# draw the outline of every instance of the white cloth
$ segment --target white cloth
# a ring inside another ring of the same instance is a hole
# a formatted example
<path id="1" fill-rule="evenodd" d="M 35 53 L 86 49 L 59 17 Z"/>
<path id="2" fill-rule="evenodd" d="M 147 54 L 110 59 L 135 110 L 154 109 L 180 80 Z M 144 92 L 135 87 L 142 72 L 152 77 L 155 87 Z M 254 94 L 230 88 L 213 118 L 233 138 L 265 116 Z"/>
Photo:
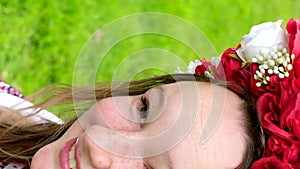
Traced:
<path id="1" fill-rule="evenodd" d="M 32 103 L 21 98 L 7 93 L 0 93 L 0 105 L 4 107 L 10 108 L 16 110 L 32 106 L 33 105 Z M 33 120 L 39 123 L 43 123 L 47 121 L 51 121 L 56 123 L 59 124 L 63 124 L 64 122 L 59 118 L 57 116 L 46 110 L 42 110 L 30 117 Z M 21 113 L 25 115 L 29 115 L 34 113 L 38 111 L 37 110 L 31 109 L 25 109 L 27 110 L 22 110 Z"/>

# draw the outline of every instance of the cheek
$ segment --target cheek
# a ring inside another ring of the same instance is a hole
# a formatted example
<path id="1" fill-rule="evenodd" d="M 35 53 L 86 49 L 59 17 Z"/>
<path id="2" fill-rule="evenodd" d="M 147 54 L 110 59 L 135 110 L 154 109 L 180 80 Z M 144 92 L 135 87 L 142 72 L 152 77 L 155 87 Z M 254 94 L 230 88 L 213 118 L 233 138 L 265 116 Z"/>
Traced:
<path id="1" fill-rule="evenodd" d="M 156 116 L 154 120 L 154 118 L 147 121 L 147 125 L 145 127 L 145 131 L 143 131 L 149 135 L 147 136 L 152 136 L 159 135 L 165 132 L 173 127 L 178 121 L 177 122 L 178 114 L 178 110 L 171 106 L 167 106 L 163 108 L 157 108 L 149 113 L 151 117 L 151 114 L 153 115 L 152 116 Z"/>
<path id="2" fill-rule="evenodd" d="M 59 168 L 59 165 L 55 162 L 58 160 L 54 158 L 57 157 L 57 156 L 55 152 L 55 147 L 52 142 L 52 144 L 46 146 L 40 149 L 34 156 L 31 163 L 31 169 L 42 169 L 46 168 L 51 169 Z"/>
<path id="3" fill-rule="evenodd" d="M 98 102 L 96 106 L 96 109 L 93 110 L 92 120 L 99 119 L 93 123 L 93 124 L 106 126 L 113 129 L 118 130 L 126 130 L 133 131 L 138 130 L 141 128 L 140 123 L 139 111 L 136 109 L 138 108 L 133 105 L 132 105 L 128 98 L 129 97 L 124 97 L 120 98 L 110 98 L 104 99 Z"/>

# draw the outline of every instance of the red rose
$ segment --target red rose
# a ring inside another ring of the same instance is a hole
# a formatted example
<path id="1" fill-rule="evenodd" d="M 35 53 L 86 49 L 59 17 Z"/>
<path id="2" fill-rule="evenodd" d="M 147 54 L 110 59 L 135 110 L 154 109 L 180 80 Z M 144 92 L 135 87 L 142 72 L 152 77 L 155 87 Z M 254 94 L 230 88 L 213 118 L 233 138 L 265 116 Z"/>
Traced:
<path id="1" fill-rule="evenodd" d="M 295 55 L 294 66 L 296 77 L 298 78 L 300 74 L 300 20 L 296 20 L 292 19 L 287 23 L 286 28 L 290 36 L 289 43 L 289 45 L 290 53 Z"/>
<path id="2" fill-rule="evenodd" d="M 251 94 L 250 91 L 251 74 L 249 72 L 248 68 L 240 68 L 242 69 L 237 69 L 232 71 L 231 73 L 230 80 L 227 80 L 227 82 L 230 82 L 230 86 L 227 86 L 237 93 L 242 94 L 246 94 L 244 93 Z"/>
<path id="3" fill-rule="evenodd" d="M 230 48 L 223 52 L 222 56 L 221 54 L 221 59 L 220 63 L 216 69 L 215 78 L 215 79 L 225 81 L 230 85 L 229 88 L 240 94 L 249 93 L 250 89 L 250 74 L 249 67 L 242 67 L 242 63 L 238 56 L 237 57 L 236 49 L 232 48 Z"/>
<path id="4" fill-rule="evenodd" d="M 295 132 L 293 129 L 295 124 L 295 120 L 300 119 L 300 93 L 296 93 L 290 96 L 286 96 L 286 94 L 284 94 L 288 92 L 283 92 L 282 96 L 281 97 L 279 107 L 280 105 L 280 114 L 281 112 L 280 119 L 280 127 L 290 132 Z M 299 138 L 300 140 L 300 137 Z"/>
<path id="5" fill-rule="evenodd" d="M 281 159 L 283 155 L 285 150 L 291 146 L 291 143 L 290 142 L 277 137 L 273 135 L 274 136 L 270 136 L 268 140 L 268 146 L 266 150 L 264 155 L 266 156 L 275 155 L 280 157 Z"/>
<path id="6" fill-rule="evenodd" d="M 281 161 L 276 158 L 277 157 L 271 156 L 273 157 L 268 157 L 262 158 L 259 160 L 253 163 L 253 166 L 252 164 L 251 169 L 293 169 L 293 168 L 290 164 L 281 162 Z"/>
<path id="7" fill-rule="evenodd" d="M 300 163 L 299 159 L 300 155 L 300 142 L 297 140 L 291 140 L 292 145 L 288 148 L 286 150 L 285 157 L 284 155 L 283 161 L 289 162 L 289 164 L 290 164 L 295 168 L 299 169 L 300 167 Z"/>
<path id="8" fill-rule="evenodd" d="M 294 132 L 296 137 L 300 140 L 300 120 L 298 116 L 295 120 L 294 118 L 294 120 L 292 128 Z"/>
<path id="9" fill-rule="evenodd" d="M 286 27 L 287 30 L 290 36 L 289 45 L 290 52 L 295 54 L 295 56 L 299 56 L 300 52 L 300 45 L 299 47 L 300 41 L 300 20 L 298 20 L 290 19 L 287 24 Z"/>
<path id="10" fill-rule="evenodd" d="M 283 139 L 279 137 L 272 135 L 274 136 L 270 136 L 268 140 L 268 146 L 265 150 L 264 155 L 264 157 L 276 157 L 276 159 L 281 161 L 284 163 L 289 163 L 291 167 L 297 168 L 300 167 L 300 162 L 298 158 L 299 158 L 300 152 L 300 142 L 295 140 L 293 140 Z"/>
<path id="11" fill-rule="evenodd" d="M 284 130 L 280 125 L 281 111 L 278 106 L 279 104 L 279 100 L 278 95 L 271 93 L 264 93 L 257 101 L 257 111 L 259 112 L 261 119 L 262 126 L 269 132 L 271 132 L 268 134 L 273 134 L 279 137 L 287 139 L 291 139 L 295 136 L 293 134 Z"/>
<path id="12" fill-rule="evenodd" d="M 223 52 L 223 53 L 221 57 L 221 61 L 216 70 L 216 77 L 214 77 L 218 80 L 222 80 L 231 81 L 233 77 L 232 76 L 233 71 L 240 69 L 241 69 L 242 65 L 242 64 L 241 60 L 239 60 L 235 50 L 234 48 L 230 48 Z"/>

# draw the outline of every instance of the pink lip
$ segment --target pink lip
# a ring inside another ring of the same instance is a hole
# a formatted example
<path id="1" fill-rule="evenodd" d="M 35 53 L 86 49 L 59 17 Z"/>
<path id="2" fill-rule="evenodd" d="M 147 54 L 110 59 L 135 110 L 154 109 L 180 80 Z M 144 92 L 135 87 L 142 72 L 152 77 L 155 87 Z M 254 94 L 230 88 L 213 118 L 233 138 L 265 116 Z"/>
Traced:
<path id="1" fill-rule="evenodd" d="M 61 169 L 70 169 L 69 162 L 69 153 L 73 145 L 75 144 L 75 156 L 77 169 L 80 169 L 79 156 L 78 144 L 79 138 L 77 137 L 73 139 L 72 139 L 65 144 L 61 149 L 59 155 L 59 160 Z"/>

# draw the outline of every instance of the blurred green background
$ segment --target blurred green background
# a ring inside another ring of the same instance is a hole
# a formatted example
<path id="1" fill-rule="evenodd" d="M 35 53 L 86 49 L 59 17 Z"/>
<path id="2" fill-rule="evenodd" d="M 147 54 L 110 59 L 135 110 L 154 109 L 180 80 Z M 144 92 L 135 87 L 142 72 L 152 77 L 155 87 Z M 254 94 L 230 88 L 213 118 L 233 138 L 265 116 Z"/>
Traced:
<path id="1" fill-rule="evenodd" d="M 197 26 L 211 41 L 219 54 L 229 47 L 234 47 L 240 42 L 242 35 L 248 33 L 252 25 L 267 21 L 275 21 L 278 19 L 283 19 L 285 24 L 291 18 L 300 18 L 300 1 L 296 0 L 250 0 L 246 1 L 242 0 L 216 0 L 212 1 L 202 0 L 118 0 L 87 0 L 83 1 L 77 0 L 53 0 L 49 1 L 25 0 L 0 0 L 0 75 L 2 79 L 22 91 L 25 95 L 29 95 L 37 91 L 47 85 L 60 82 L 64 83 L 71 84 L 74 67 L 77 58 L 86 42 L 94 32 L 109 23 L 121 17 L 131 14 L 143 12 L 163 12 L 181 17 Z M 133 48 L 134 40 L 129 43 L 125 42 L 120 43 L 116 49 L 112 49 L 111 55 L 116 56 L 109 62 L 117 63 L 122 59 L 117 56 L 124 57 L 139 49 L 146 48 L 158 48 L 165 49 L 179 55 L 186 55 L 193 58 L 193 54 L 176 40 L 161 37 L 157 41 L 156 37 L 146 37 L 142 45 Z M 114 71 L 114 66 L 108 66 L 104 69 L 107 71 L 102 78 L 97 80 L 109 81 Z"/>

